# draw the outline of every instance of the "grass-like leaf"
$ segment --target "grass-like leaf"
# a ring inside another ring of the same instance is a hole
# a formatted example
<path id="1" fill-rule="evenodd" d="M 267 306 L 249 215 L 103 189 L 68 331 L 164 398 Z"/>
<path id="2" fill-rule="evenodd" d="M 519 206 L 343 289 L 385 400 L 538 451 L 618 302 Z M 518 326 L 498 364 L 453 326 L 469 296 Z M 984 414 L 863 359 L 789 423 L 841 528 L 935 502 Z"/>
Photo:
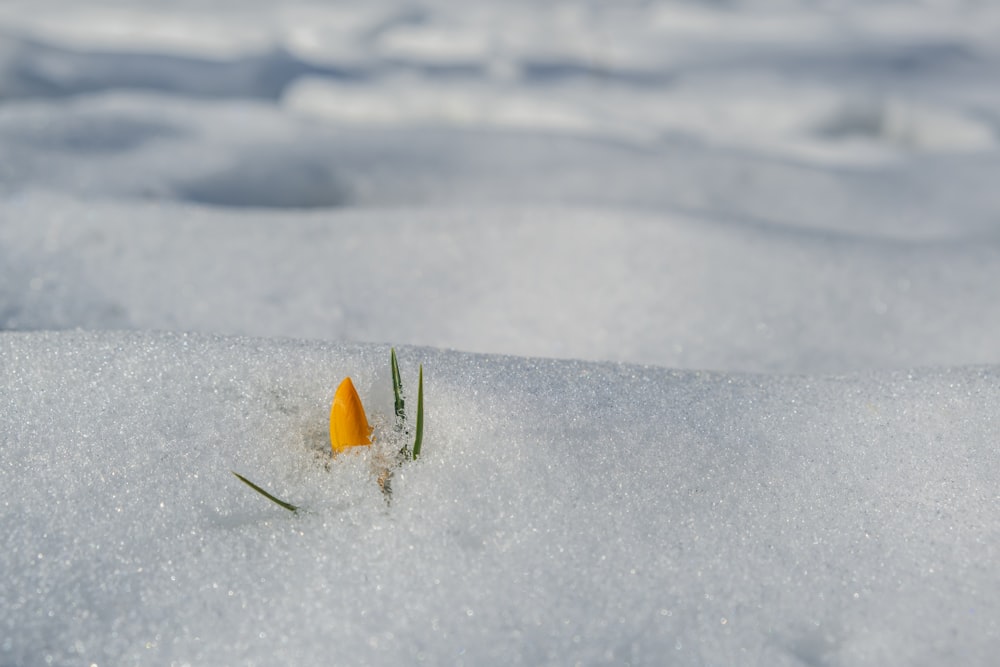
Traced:
<path id="1" fill-rule="evenodd" d="M 412 452 L 412 457 L 414 460 L 419 457 L 421 449 L 423 432 L 423 372 L 421 363 L 419 369 L 418 392 L 417 402 L 416 427 L 415 441 Z"/>
<path id="2" fill-rule="evenodd" d="M 289 511 L 290 511 L 296 514 L 299 508 L 292 504 L 279 499 L 241 475 L 237 473 L 233 472 L 236 477 L 252 489 L 269 500 Z"/>
<path id="3" fill-rule="evenodd" d="M 395 349 L 391 347 L 391 366 L 394 397 L 394 407 L 397 429 L 402 429 L 405 422 L 405 406 L 402 391 L 402 381 Z"/>

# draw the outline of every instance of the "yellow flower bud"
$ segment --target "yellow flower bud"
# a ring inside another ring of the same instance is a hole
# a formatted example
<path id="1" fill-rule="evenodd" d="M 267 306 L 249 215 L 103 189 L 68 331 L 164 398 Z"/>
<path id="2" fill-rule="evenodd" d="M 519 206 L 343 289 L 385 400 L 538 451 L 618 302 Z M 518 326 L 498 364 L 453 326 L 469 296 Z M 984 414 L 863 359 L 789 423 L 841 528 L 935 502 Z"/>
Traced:
<path id="1" fill-rule="evenodd" d="M 351 447 L 371 445 L 371 430 L 363 406 L 350 377 L 346 377 L 337 389 L 331 408 L 330 419 L 330 437 L 333 453 L 337 454 Z"/>

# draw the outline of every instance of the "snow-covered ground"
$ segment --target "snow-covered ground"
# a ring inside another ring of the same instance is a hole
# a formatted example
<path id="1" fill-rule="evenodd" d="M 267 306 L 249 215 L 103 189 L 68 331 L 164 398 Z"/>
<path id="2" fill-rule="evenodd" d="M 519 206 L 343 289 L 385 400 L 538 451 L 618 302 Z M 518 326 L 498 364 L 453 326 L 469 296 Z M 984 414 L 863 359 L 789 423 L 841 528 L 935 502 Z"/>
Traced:
<path id="1" fill-rule="evenodd" d="M 1000 650 L 1000 43 L 1000 8 L 989 2 L 465 2 L 367 3 L 7 0 L 0 11 L 0 525 L 6 537 L 0 581 L 0 665 L 275 664 L 991 665 Z M 335 386 L 351 374 L 380 435 L 392 414 L 389 344 L 398 347 L 405 382 L 424 364 L 428 418 L 423 457 L 397 474 L 388 506 L 372 476 L 369 453 L 329 459 L 325 422 Z M 247 490 L 233 469 L 307 510 L 294 516 Z"/>

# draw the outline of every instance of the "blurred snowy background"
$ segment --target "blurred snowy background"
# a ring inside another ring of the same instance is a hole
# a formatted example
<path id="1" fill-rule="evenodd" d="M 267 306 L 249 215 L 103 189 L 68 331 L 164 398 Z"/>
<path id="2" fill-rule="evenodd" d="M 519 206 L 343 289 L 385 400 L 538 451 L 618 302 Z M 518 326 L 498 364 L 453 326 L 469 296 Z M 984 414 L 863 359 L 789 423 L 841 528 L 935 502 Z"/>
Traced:
<path id="1" fill-rule="evenodd" d="M 696 2 L 357 2 L 4 0 L 0 7 L 0 401 L 3 558 L 0 664 L 534 664 L 989 665 L 1000 650 L 1000 335 L 1000 4 L 973 0 L 724 0 Z M 334 386 L 352 373 L 367 405 L 384 410 L 387 343 L 403 347 L 405 371 L 428 365 L 428 456 L 404 476 L 390 511 L 355 461 L 324 471 L 312 463 Z M 233 467 L 316 513 L 292 521 L 232 481 Z"/>
<path id="2" fill-rule="evenodd" d="M 129 327 L 423 344 L 486 352 L 629 361 L 692 368 L 802 372 L 994 362 L 1000 359 L 1000 305 L 995 297 L 1000 199 L 997 140 L 1000 123 L 1000 8 L 981 2 L 483 3 L 64 3 L 7 1 L 0 9 L 0 187 L 3 198 L 3 329 Z"/>

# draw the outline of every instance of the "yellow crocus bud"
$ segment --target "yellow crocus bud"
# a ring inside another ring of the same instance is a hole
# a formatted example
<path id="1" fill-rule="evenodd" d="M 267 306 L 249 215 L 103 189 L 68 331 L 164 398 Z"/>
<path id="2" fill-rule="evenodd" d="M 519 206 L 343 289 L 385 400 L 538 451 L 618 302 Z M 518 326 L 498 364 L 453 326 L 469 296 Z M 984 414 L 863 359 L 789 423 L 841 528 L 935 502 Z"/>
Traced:
<path id="1" fill-rule="evenodd" d="M 363 406 L 350 377 L 346 377 L 337 389 L 331 408 L 330 419 L 330 437 L 333 453 L 337 454 L 351 447 L 371 445 L 371 430 Z"/>

